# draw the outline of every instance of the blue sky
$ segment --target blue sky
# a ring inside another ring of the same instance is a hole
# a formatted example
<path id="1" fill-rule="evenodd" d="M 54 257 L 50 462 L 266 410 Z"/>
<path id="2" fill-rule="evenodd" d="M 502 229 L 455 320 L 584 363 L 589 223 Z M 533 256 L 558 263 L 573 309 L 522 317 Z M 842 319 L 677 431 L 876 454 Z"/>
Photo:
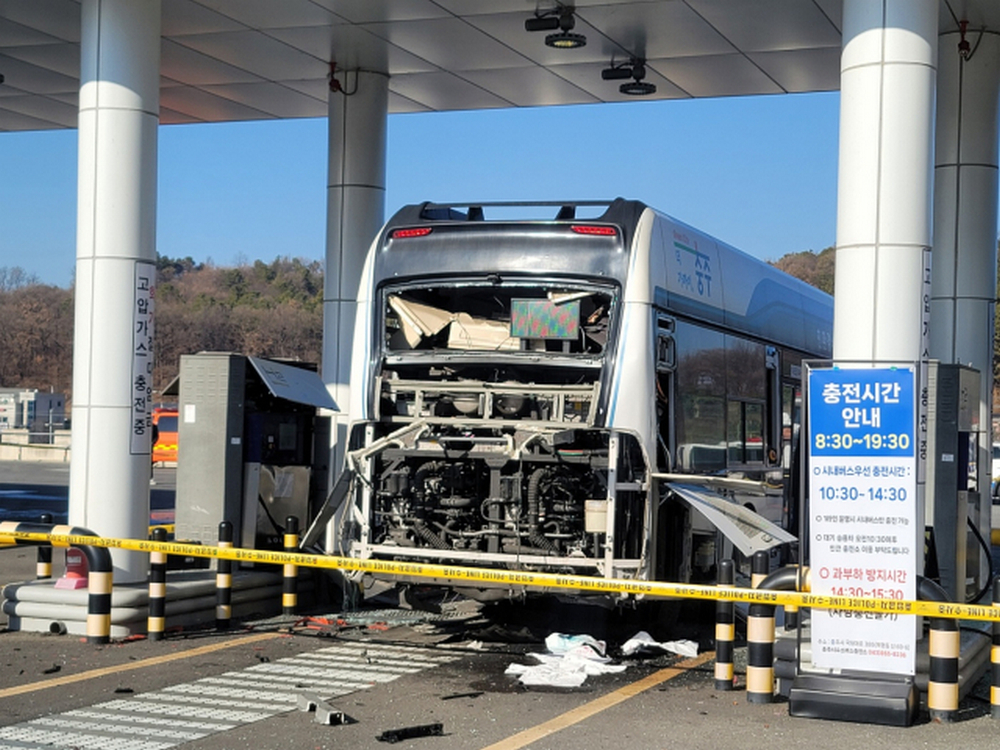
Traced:
<path id="1" fill-rule="evenodd" d="M 789 252 L 824 249 L 835 239 L 838 93 L 399 115 L 389 116 L 386 215 L 403 204 L 425 201 L 606 199 L 618 196 L 638 199 L 758 257 L 774 260 Z M 283 256 L 323 259 L 325 238 L 326 128 L 323 120 L 170 126 L 160 128 L 157 250 L 162 254 L 224 265 Z M 0 266 L 20 266 L 47 284 L 69 285 L 75 257 L 76 201 L 76 131 L 0 134 Z"/>

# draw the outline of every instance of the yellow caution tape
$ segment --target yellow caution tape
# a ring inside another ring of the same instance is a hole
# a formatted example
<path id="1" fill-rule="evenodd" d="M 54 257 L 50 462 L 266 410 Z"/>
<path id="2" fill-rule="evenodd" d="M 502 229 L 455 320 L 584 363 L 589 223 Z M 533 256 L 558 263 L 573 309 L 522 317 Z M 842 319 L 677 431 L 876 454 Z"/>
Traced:
<path id="1" fill-rule="evenodd" d="M 749 589 L 614 578 L 606 578 L 525 571 L 516 571 L 370 559 L 363 559 L 262 550 L 74 535 L 2 530 L 0 534 L 0 544 L 21 542 L 46 543 L 61 547 L 90 546 L 268 564 L 346 570 L 423 578 L 444 579 L 455 582 L 500 584 L 529 589 L 560 589 L 596 593 L 641 595 L 650 597 L 687 598 L 875 613 L 890 615 L 913 615 L 1000 622 L 1000 607 L 910 600 L 897 600 L 812 594 L 802 592 Z"/>

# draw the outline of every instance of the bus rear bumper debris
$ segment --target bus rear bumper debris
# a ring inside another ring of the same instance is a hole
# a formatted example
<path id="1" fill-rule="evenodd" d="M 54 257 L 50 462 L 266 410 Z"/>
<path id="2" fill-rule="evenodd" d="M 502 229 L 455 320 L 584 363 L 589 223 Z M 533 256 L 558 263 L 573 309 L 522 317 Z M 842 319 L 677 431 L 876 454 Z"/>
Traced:
<path id="1" fill-rule="evenodd" d="M 415 726 L 385 731 L 376 738 L 378 741 L 392 743 L 398 742 L 402 740 L 430 736 L 443 736 L 443 724 L 439 722 L 435 723 Z"/>
<path id="2" fill-rule="evenodd" d="M 300 693 L 297 698 L 297 706 L 300 711 L 314 712 L 314 719 L 316 723 L 327 725 L 343 725 L 351 722 L 344 712 L 331 706 L 314 693 Z"/>

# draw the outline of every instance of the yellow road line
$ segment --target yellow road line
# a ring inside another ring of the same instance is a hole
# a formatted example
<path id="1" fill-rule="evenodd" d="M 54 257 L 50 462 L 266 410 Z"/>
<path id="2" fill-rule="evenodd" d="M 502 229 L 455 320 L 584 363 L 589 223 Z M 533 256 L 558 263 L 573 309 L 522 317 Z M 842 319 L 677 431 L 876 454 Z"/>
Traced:
<path id="1" fill-rule="evenodd" d="M 201 655 L 237 646 L 245 645 L 264 640 L 280 637 L 281 633 L 262 633 L 179 652 L 119 665 L 102 668 L 0 690 L 0 699 L 91 679 L 125 671 L 160 665 L 169 662 Z"/>
<path id="2" fill-rule="evenodd" d="M 482 750 L 517 750 L 552 734 L 569 727 L 684 673 L 713 659 L 715 655 L 714 651 L 709 651 L 665 669 L 660 670 L 644 678 L 558 716 L 548 721 L 493 744 Z"/>

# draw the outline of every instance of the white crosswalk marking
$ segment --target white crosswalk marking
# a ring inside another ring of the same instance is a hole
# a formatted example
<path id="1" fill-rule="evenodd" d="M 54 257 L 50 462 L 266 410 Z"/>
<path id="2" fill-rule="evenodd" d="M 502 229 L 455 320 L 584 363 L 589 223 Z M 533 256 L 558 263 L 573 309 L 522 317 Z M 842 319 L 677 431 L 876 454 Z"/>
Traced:
<path id="1" fill-rule="evenodd" d="M 347 643 L 334 646 L 187 683 L 40 718 L 0 728 L 0 748 L 12 750 L 41 750 L 45 748 L 73 748 L 101 750 L 166 750 L 177 745 L 295 710 L 297 697 L 302 692 L 317 693 L 328 700 L 456 660 L 454 656 L 424 649 Z"/>

